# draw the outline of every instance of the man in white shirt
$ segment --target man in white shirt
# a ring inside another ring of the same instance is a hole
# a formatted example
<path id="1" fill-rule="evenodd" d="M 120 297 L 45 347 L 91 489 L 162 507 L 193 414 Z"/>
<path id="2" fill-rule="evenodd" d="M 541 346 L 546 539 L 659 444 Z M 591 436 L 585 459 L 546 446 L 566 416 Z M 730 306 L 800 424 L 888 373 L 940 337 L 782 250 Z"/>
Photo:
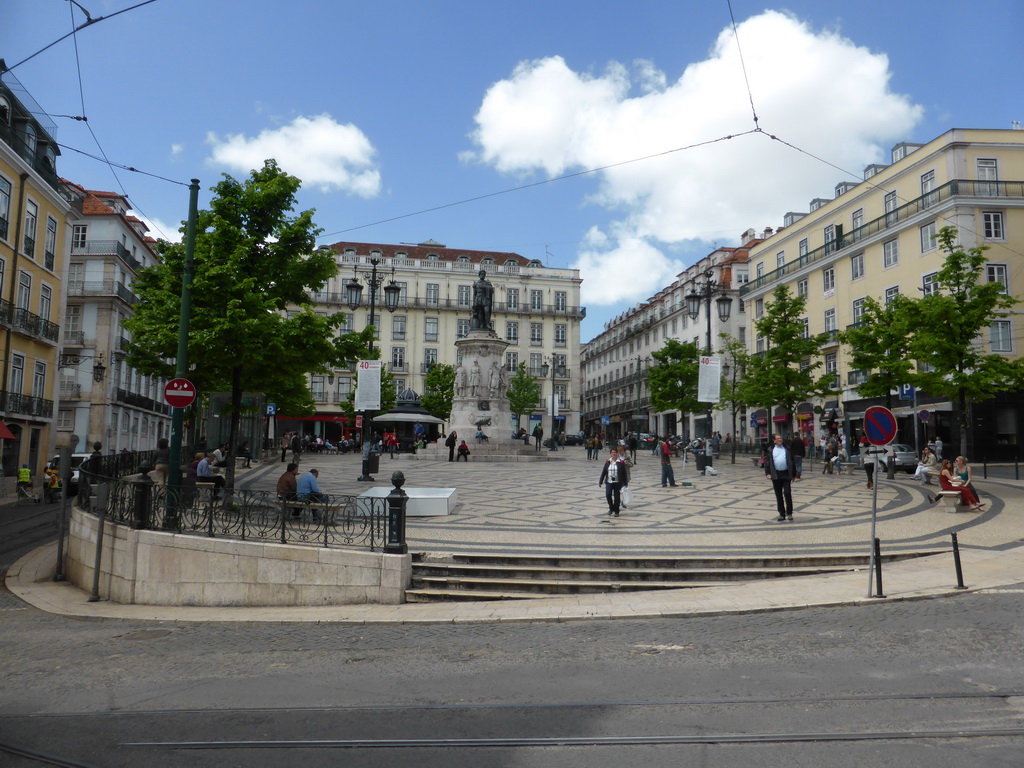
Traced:
<path id="1" fill-rule="evenodd" d="M 794 467 L 794 460 L 791 450 L 784 443 L 781 434 L 774 434 L 773 439 L 773 445 L 768 448 L 764 469 L 766 476 L 771 478 L 776 498 L 779 516 L 775 519 L 780 522 L 793 520 L 793 503 L 791 489 L 791 483 Z"/>

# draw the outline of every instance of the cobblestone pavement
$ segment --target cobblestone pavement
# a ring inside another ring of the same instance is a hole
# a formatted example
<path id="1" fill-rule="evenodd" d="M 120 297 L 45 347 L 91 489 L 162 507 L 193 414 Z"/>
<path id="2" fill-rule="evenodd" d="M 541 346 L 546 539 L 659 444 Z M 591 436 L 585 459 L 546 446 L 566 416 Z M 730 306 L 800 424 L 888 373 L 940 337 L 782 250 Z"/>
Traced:
<path id="1" fill-rule="evenodd" d="M 773 487 L 748 456 L 739 456 L 733 465 L 725 455 L 716 460 L 717 476 L 703 477 L 679 458 L 674 463 L 677 482 L 692 482 L 692 487 L 661 488 L 659 460 L 641 451 L 630 482 L 636 500 L 616 521 L 608 520 L 603 490 L 596 486 L 602 462 L 586 460 L 582 447 L 559 451 L 560 461 L 528 463 L 456 463 L 381 459 L 375 485 L 386 486 L 396 468 L 405 474 L 407 487 L 426 486 L 456 487 L 460 504 L 452 516 L 408 519 L 407 536 L 411 551 L 627 554 L 728 556 L 743 553 L 865 553 L 871 540 L 872 504 L 877 503 L 876 533 L 885 551 L 948 549 L 951 531 L 958 531 L 961 547 L 1002 547 L 1021 541 L 1022 533 L 1010 510 L 1024 505 L 1024 483 L 1007 480 L 975 481 L 990 507 L 983 514 L 953 513 L 942 505 L 929 505 L 926 494 L 937 486 L 922 486 L 903 472 L 877 483 L 877 498 L 867 488 L 863 473 L 824 475 L 815 463 L 793 487 L 795 510 L 793 523 L 778 524 Z M 304 457 L 300 470 L 318 467 L 321 488 L 330 493 L 359 494 L 367 488 L 356 480 L 361 464 L 356 455 Z M 271 462 L 243 477 L 240 485 L 272 491 L 283 465 Z"/>

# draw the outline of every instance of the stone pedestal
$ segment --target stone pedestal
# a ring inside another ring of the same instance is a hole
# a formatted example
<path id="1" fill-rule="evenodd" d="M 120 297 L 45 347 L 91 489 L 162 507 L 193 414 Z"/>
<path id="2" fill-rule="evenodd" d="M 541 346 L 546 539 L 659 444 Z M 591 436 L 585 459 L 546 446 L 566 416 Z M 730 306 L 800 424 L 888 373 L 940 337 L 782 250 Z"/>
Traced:
<path id="1" fill-rule="evenodd" d="M 482 428 L 492 443 L 510 441 L 512 430 L 512 415 L 508 404 L 507 393 L 510 378 L 505 366 L 505 351 L 509 343 L 499 338 L 491 330 L 471 330 L 466 337 L 455 342 L 462 361 L 456 372 L 453 402 L 449 429 L 457 432 L 458 438 L 473 447 L 478 423 L 485 422 Z"/>

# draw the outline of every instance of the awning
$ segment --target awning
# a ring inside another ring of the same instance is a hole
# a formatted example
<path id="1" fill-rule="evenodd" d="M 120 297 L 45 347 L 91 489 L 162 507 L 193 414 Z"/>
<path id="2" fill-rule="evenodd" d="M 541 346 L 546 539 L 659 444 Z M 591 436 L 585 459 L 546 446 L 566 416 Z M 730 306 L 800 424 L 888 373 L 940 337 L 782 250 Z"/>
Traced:
<path id="1" fill-rule="evenodd" d="M 417 422 L 429 424 L 443 424 L 444 421 L 436 417 L 426 414 L 425 415 L 394 411 L 374 416 L 372 420 L 376 423 L 415 423 Z"/>
<path id="2" fill-rule="evenodd" d="M 0 423 L 0 439 L 16 439 L 14 434 L 10 431 L 8 427 L 1 422 Z"/>

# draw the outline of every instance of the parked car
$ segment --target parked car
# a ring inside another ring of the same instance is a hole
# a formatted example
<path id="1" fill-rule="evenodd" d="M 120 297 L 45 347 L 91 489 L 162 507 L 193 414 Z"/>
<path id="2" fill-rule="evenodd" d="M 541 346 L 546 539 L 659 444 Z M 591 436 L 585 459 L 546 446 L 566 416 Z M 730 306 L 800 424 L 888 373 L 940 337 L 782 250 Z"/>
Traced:
<path id="1" fill-rule="evenodd" d="M 579 437 L 578 433 L 574 433 L 572 434 L 566 434 L 564 438 L 559 440 L 559 445 L 572 446 L 578 446 L 583 445 L 583 441 Z"/>
<path id="2" fill-rule="evenodd" d="M 886 446 L 886 455 L 895 457 L 895 469 L 911 473 L 915 472 L 919 461 L 917 453 L 911 445 L 893 443 Z"/>
<path id="3" fill-rule="evenodd" d="M 652 450 L 656 439 L 652 434 L 646 433 L 640 433 L 638 439 L 638 448 L 642 450 Z"/>
<path id="4" fill-rule="evenodd" d="M 79 471 L 81 464 L 92 455 L 89 453 L 73 453 L 71 456 L 71 477 L 69 482 L 67 496 L 77 496 L 79 479 Z M 60 455 L 52 457 L 51 466 L 55 467 L 59 467 L 60 463 Z"/>

